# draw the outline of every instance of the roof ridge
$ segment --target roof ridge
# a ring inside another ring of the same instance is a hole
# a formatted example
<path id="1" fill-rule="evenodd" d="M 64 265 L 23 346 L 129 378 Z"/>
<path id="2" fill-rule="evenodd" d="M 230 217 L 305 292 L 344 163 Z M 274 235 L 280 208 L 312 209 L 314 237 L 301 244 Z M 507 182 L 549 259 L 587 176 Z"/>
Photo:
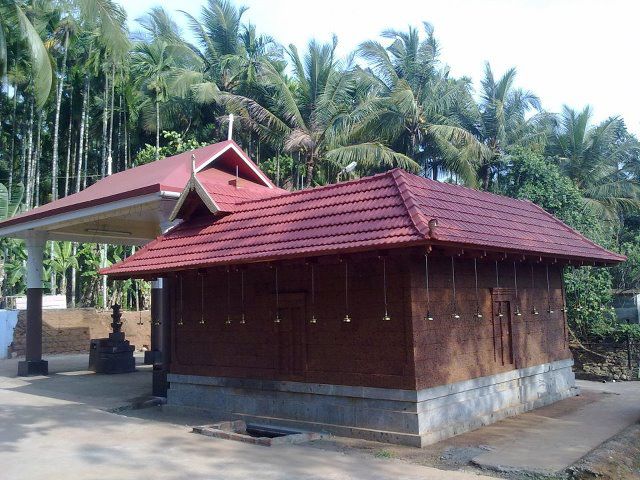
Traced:
<path id="1" fill-rule="evenodd" d="M 297 196 L 311 192 L 315 192 L 329 190 L 342 187 L 353 184 L 360 183 L 364 183 L 381 178 L 382 177 L 389 176 L 389 173 L 396 169 L 388 171 L 343 182 L 330 184 L 309 188 L 305 188 L 293 191 L 289 191 L 280 195 L 275 195 L 272 197 L 268 197 L 271 199 L 279 197 L 286 197 Z M 248 199 L 248 200 L 240 202 L 236 205 L 244 205 L 260 201 L 266 199 Z"/>
<path id="2" fill-rule="evenodd" d="M 393 179 L 405 207 L 414 227 L 418 233 L 426 238 L 430 238 L 429 227 L 428 222 L 423 219 L 424 214 L 418 206 L 414 196 L 410 188 L 407 184 L 404 171 L 399 168 L 395 168 L 387 172 Z"/>

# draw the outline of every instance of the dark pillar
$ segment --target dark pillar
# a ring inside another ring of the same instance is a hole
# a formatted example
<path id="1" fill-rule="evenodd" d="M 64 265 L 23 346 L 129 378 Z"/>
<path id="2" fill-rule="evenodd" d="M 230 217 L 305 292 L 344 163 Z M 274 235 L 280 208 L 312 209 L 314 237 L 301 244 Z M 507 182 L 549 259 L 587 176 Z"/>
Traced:
<path id="1" fill-rule="evenodd" d="M 150 350 L 144 353 L 144 365 L 153 365 L 162 361 L 162 311 L 162 279 L 151 282 L 151 310 L 150 314 L 151 330 L 151 339 Z"/>
<path id="2" fill-rule="evenodd" d="M 160 360 L 153 365 L 153 375 L 152 392 L 154 396 L 166 397 L 169 386 L 167 379 L 167 375 L 169 372 L 171 360 L 171 334 L 173 321 L 172 317 L 171 292 L 171 280 L 167 278 L 162 278 L 159 282 L 161 286 L 161 291 L 159 304 L 160 306 L 161 351 Z"/>
<path id="3" fill-rule="evenodd" d="M 43 291 L 42 284 L 43 262 L 43 251 L 47 236 L 42 232 L 35 232 L 32 236 L 26 239 L 27 249 L 27 298 L 26 333 L 26 359 L 18 363 L 18 376 L 48 375 L 48 362 L 42 359 L 42 299 Z"/>

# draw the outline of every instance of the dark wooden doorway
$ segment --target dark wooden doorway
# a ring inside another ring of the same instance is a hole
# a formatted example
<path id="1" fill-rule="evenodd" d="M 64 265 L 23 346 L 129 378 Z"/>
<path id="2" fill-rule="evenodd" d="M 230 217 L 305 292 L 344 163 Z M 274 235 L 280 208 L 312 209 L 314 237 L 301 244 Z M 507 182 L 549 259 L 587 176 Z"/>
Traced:
<path id="1" fill-rule="evenodd" d="M 512 289 L 506 288 L 494 288 L 492 291 L 492 306 L 493 310 L 492 315 L 494 354 L 494 360 L 501 365 L 518 368 L 514 350 L 514 346 L 517 328 L 514 322 L 515 293 Z"/>
<path id="2" fill-rule="evenodd" d="M 514 365 L 513 344 L 513 320 L 511 310 L 511 301 L 498 300 L 493 302 L 494 320 L 494 339 L 497 352 L 497 360 L 503 365 Z"/>
<path id="3" fill-rule="evenodd" d="M 298 381 L 304 380 L 306 369 L 306 310 L 305 293 L 290 293 L 288 294 L 280 294 L 280 307 L 279 312 L 281 320 L 276 326 L 278 349 L 278 361 L 277 365 L 279 377 L 283 379 Z"/>

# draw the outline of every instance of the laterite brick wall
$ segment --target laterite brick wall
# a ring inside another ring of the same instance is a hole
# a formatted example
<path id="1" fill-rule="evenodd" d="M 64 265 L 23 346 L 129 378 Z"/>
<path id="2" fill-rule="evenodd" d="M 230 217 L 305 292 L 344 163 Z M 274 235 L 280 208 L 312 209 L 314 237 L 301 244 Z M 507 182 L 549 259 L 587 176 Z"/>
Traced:
<path id="1" fill-rule="evenodd" d="M 530 264 L 518 263 L 519 304 L 522 316 L 511 315 L 508 326 L 508 311 L 499 322 L 492 297 L 497 282 L 502 289 L 499 298 L 515 311 L 513 261 L 500 261 L 498 279 L 494 261 L 478 260 L 478 298 L 482 319 L 476 318 L 476 295 L 473 259 L 455 259 L 456 304 L 454 308 L 450 257 L 431 255 L 430 268 L 431 322 L 423 319 L 427 309 L 423 256 L 410 252 L 400 255 L 396 252 L 386 259 L 388 312 L 392 320 L 384 321 L 384 294 L 382 260 L 375 257 L 348 260 L 348 299 L 345 299 L 345 263 L 321 263 L 315 266 L 315 301 L 311 286 L 311 266 L 302 263 L 278 266 L 279 302 L 282 323 L 276 323 L 275 269 L 264 265 L 251 265 L 244 268 L 244 307 L 242 300 L 242 271 L 211 270 L 203 276 L 192 273 L 174 280 L 174 346 L 171 371 L 180 374 L 285 380 L 389 388 L 420 389 L 570 358 L 562 309 L 561 268 L 549 266 L 550 300 L 554 313 L 549 315 L 545 265 L 535 263 L 532 280 Z M 347 310 L 346 300 L 351 323 L 342 322 Z M 539 312 L 537 316 L 530 314 L 534 304 Z M 309 322 L 315 313 L 317 324 Z M 453 318 L 454 309 L 461 318 Z M 244 311 L 245 324 L 240 323 Z"/>
<path id="2" fill-rule="evenodd" d="M 92 308 L 43 310 L 43 353 L 48 354 L 89 352 L 90 339 L 107 337 L 111 329 L 110 324 L 112 320 L 110 316 L 111 311 L 98 311 Z M 123 314 L 123 329 L 127 338 L 138 350 L 150 344 L 150 316 L 149 311 L 141 311 L 141 317 L 144 325 L 137 325 L 140 317 L 138 313 L 126 311 Z M 13 352 L 20 356 L 24 355 L 26 338 L 26 311 L 19 311 L 18 322 L 14 331 Z"/>
<path id="3" fill-rule="evenodd" d="M 202 278 L 193 273 L 183 277 L 181 289 L 179 278 L 174 280 L 174 315 L 178 323 L 182 306 L 182 326 L 174 326 L 174 349 L 171 369 L 173 373 L 286 380 L 393 388 L 413 388 L 414 384 L 410 314 L 410 281 L 408 264 L 403 257 L 387 260 L 388 310 L 392 321 L 384 321 L 384 299 L 382 263 L 375 257 L 364 260 L 348 260 L 348 313 L 345 295 L 345 264 L 336 263 L 315 265 L 315 300 L 311 289 L 311 266 L 302 263 L 278 266 L 279 301 L 282 320 L 280 324 L 273 322 L 276 316 L 275 269 L 264 265 L 252 265 L 244 269 L 244 302 L 245 324 L 240 323 L 242 311 L 242 273 L 234 270 L 229 275 L 221 269 L 211 271 Z M 346 312 L 351 316 L 351 323 L 342 322 Z M 310 321 L 313 313 L 318 320 L 314 325 Z M 231 324 L 225 322 L 230 314 Z M 199 324 L 202 315 L 205 323 Z"/>
<path id="4" fill-rule="evenodd" d="M 476 318 L 476 295 L 473 259 L 455 258 L 455 270 L 457 306 L 453 305 L 452 290 L 451 258 L 434 256 L 429 259 L 430 308 L 434 321 L 425 321 L 424 316 L 427 309 L 424 259 L 412 263 L 412 285 L 411 292 L 415 338 L 416 386 L 420 389 L 570 358 L 571 354 L 567 346 L 561 282 L 561 266 L 549 265 L 549 298 L 547 293 L 546 266 L 538 263 L 533 265 L 533 281 L 530 263 L 516 263 L 519 303 L 515 298 L 514 268 L 513 261 L 499 261 L 497 275 L 495 261 L 477 260 L 479 302 L 482 319 Z M 511 307 L 511 352 L 509 352 L 507 329 L 507 311 L 497 312 L 492 300 L 492 291 L 497 283 L 506 290 Z M 515 307 L 518 302 L 522 316 L 515 316 Z M 532 315 L 534 305 L 540 315 Z M 461 317 L 453 318 L 454 308 Z M 499 314 L 503 314 L 502 333 Z M 554 313 L 548 314 L 549 302 Z"/>

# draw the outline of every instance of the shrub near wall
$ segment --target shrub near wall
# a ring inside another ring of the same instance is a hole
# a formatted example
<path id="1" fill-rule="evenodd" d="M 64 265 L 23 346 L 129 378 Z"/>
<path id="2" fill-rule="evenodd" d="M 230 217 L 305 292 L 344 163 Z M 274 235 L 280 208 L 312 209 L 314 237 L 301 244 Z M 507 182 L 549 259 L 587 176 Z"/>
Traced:
<path id="1" fill-rule="evenodd" d="M 99 311 L 92 308 L 82 308 L 78 309 L 43 310 L 43 354 L 78 353 L 88 352 L 90 339 L 107 337 L 111 329 L 110 324 L 112 320 L 109 311 Z M 131 344 L 139 350 L 150 345 L 150 311 L 144 310 L 140 315 L 136 312 L 127 311 L 123 313 L 123 330 Z M 14 331 L 12 352 L 16 355 L 21 356 L 25 355 L 26 335 L 26 311 L 19 311 L 18 322 Z M 141 317 L 143 325 L 137 325 Z"/>

